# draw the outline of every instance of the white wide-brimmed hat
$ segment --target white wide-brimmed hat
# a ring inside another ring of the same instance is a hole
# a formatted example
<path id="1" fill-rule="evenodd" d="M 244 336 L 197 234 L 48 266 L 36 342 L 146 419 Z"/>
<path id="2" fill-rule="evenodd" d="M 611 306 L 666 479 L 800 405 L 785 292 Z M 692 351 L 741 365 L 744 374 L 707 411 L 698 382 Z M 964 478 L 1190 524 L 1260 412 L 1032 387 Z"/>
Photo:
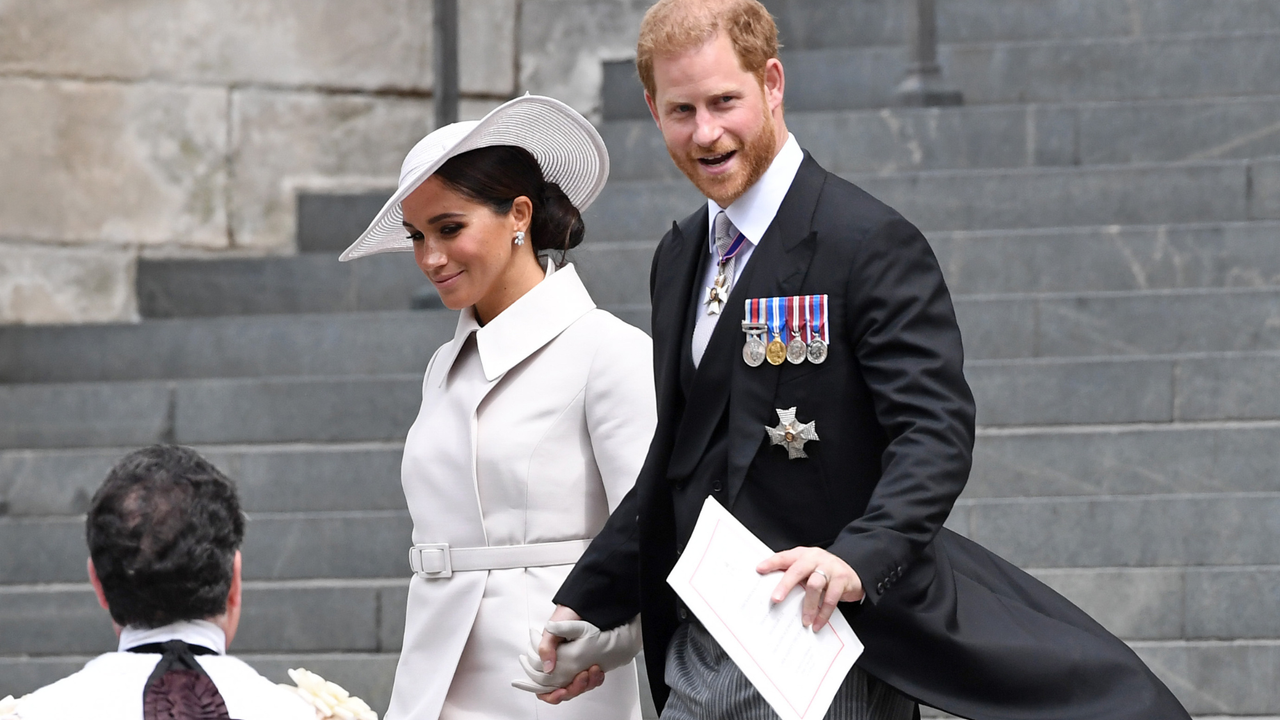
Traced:
<path id="1" fill-rule="evenodd" d="M 606 146 L 595 128 L 580 114 L 566 104 L 549 97 L 526 95 L 503 104 L 478 121 L 457 122 L 433 131 L 415 145 L 404 160 L 397 189 L 361 236 L 340 255 L 340 262 L 383 252 L 412 251 L 413 247 L 404 230 L 401 202 L 450 158 L 478 148 L 501 145 L 517 146 L 528 150 L 538 162 L 547 181 L 556 183 L 579 211 L 585 211 L 603 189 L 609 173 L 609 160 Z"/>

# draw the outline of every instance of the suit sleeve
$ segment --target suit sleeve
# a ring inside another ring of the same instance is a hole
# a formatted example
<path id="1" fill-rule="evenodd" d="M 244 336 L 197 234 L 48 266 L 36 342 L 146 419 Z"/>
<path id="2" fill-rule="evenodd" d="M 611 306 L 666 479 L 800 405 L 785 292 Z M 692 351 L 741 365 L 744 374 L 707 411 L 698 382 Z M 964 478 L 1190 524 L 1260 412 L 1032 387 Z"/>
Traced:
<path id="1" fill-rule="evenodd" d="M 872 604 L 904 573 L 939 531 L 967 481 L 972 461 L 975 407 L 972 393 L 963 375 L 963 349 L 952 303 L 936 259 L 921 233 L 907 221 L 895 216 L 867 235 L 856 250 L 845 292 L 847 303 L 846 334 L 853 340 L 857 363 L 870 390 L 878 419 L 888 438 L 881 460 L 882 473 L 863 516 L 846 526 L 829 549 L 850 564 L 860 578 Z"/>

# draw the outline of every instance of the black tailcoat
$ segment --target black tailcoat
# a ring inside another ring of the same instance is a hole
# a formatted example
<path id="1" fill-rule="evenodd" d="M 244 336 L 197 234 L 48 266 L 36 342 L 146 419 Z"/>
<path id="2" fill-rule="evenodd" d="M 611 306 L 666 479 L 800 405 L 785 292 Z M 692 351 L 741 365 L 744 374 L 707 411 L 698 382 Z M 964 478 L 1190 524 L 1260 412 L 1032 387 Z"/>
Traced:
<path id="1" fill-rule="evenodd" d="M 641 612 L 649 677 L 659 709 L 669 692 L 662 682 L 666 647 L 679 622 L 676 597 L 665 581 L 687 537 L 678 537 L 677 514 L 696 512 L 706 494 L 712 495 L 775 551 L 802 545 L 824 547 L 850 564 L 866 586 L 866 602 L 839 606 L 867 648 L 857 665 L 920 702 L 975 720 L 1183 720 L 1189 715 L 1128 647 L 1060 595 L 999 557 L 942 527 L 969 474 L 974 433 L 974 400 L 963 375 L 963 352 L 952 304 L 935 257 L 920 232 L 893 210 L 821 167 L 807 153 L 793 184 L 735 286 L 695 373 L 688 355 L 693 318 L 690 307 L 708 250 L 706 206 L 672 227 L 655 252 L 650 282 L 659 424 L 638 481 L 564 583 L 556 599 L 599 627 L 614 627 Z M 751 367 L 742 360 L 744 299 L 813 294 L 829 295 L 831 345 L 826 363 Z M 776 409 L 794 407 L 801 422 L 815 421 L 821 440 L 805 445 L 809 459 L 788 460 L 784 448 L 768 444 L 764 428 L 777 423 Z"/>

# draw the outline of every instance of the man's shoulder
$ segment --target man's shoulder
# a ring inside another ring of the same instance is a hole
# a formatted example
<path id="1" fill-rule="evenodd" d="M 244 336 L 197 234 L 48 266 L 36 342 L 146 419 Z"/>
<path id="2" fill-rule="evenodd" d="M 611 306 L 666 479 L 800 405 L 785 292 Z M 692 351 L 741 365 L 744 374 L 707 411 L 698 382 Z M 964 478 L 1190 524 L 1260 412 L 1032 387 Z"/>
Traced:
<path id="1" fill-rule="evenodd" d="M 293 692 L 281 687 L 265 677 L 244 661 L 232 656 L 202 656 L 197 658 L 224 698 L 230 716 L 242 720 L 265 720 L 277 718 L 281 720 L 309 720 L 314 717 L 314 709 Z"/>
<path id="2" fill-rule="evenodd" d="M 129 718 L 141 717 L 141 691 L 159 656 L 112 652 L 94 658 L 81 669 L 35 691 L 20 700 L 18 715 L 25 720 L 40 720 L 72 717 Z"/>
<path id="3" fill-rule="evenodd" d="M 838 228 L 845 233 L 862 233 L 871 232 L 887 224 L 906 220 L 899 212 L 854 183 L 822 167 L 814 161 L 810 172 L 820 173 L 821 182 L 813 219 L 815 229 Z"/>

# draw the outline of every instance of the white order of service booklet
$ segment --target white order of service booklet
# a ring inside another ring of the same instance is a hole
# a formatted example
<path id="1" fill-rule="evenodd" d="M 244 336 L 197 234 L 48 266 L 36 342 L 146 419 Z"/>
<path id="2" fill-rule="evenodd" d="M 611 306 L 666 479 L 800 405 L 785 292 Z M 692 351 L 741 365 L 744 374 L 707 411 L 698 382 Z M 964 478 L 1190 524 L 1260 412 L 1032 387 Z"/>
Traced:
<path id="1" fill-rule="evenodd" d="M 816 633 L 801 625 L 802 585 L 794 588 L 784 601 L 775 605 L 770 598 L 783 573 L 758 574 L 755 567 L 774 553 L 714 499 L 707 497 L 687 546 L 666 580 L 776 712 L 784 720 L 818 720 L 825 715 L 839 687 L 864 648 L 839 610 L 833 613 L 829 623 Z"/>

